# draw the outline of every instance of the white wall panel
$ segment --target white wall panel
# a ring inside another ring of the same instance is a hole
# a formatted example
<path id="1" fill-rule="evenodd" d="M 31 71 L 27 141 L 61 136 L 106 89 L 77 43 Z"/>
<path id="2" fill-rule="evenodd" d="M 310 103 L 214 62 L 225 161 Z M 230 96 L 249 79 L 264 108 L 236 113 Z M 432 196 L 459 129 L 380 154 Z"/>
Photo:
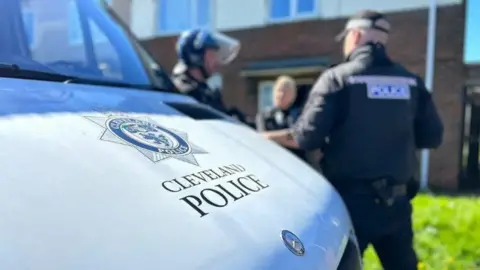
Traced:
<path id="1" fill-rule="evenodd" d="M 212 0 L 213 7 L 212 22 L 213 26 L 220 30 L 229 30 L 247 28 L 260 27 L 267 24 L 267 14 L 268 0 Z M 319 19 L 330 19 L 349 16 L 360 10 L 367 9 L 372 9 L 384 12 L 391 12 L 404 11 L 422 8 L 427 8 L 430 0 L 405 0 L 399 1 L 377 0 L 317 0 L 319 7 Z M 131 25 L 133 32 L 142 38 L 148 38 L 157 35 L 155 30 L 157 15 L 157 0 L 131 0 Z M 438 6 L 442 5 L 461 4 L 463 0 L 437 0 Z M 112 0 L 115 2 L 124 0 Z"/>
<path id="2" fill-rule="evenodd" d="M 215 9 L 215 17 L 216 21 L 215 24 L 217 28 L 223 30 L 227 29 L 244 28 L 261 26 L 265 23 L 266 7 L 266 1 L 262 0 L 213 0 L 216 2 Z"/>
<path id="3" fill-rule="evenodd" d="M 156 35 L 155 30 L 157 15 L 157 0 L 132 0 L 131 3 L 132 3 L 131 12 L 132 12 L 131 19 L 131 28 L 133 32 L 137 37 L 142 38 L 148 38 Z"/>
<path id="4" fill-rule="evenodd" d="M 412 9 L 427 8 L 429 5 L 430 0 L 408 0 L 396 1 L 374 0 L 363 0 L 359 1 L 351 0 L 340 0 L 341 5 L 339 5 L 339 9 L 335 17 L 348 16 L 360 10 L 365 9 L 372 9 L 377 10 L 383 12 L 392 12 Z M 461 0 L 437 0 L 437 5 L 459 4 L 463 1 Z M 323 1 L 327 2 L 326 0 Z"/>

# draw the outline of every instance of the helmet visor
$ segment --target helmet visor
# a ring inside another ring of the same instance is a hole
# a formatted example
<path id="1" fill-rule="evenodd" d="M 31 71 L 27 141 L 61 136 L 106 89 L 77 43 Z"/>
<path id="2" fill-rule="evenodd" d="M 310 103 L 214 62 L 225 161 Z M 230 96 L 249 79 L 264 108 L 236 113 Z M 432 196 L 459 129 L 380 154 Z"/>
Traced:
<path id="1" fill-rule="evenodd" d="M 217 59 L 221 65 L 226 65 L 233 61 L 237 56 L 240 50 L 241 45 L 240 44 L 239 40 L 236 39 L 219 32 L 212 34 L 217 42 L 218 46 L 217 52 L 216 50 Z"/>

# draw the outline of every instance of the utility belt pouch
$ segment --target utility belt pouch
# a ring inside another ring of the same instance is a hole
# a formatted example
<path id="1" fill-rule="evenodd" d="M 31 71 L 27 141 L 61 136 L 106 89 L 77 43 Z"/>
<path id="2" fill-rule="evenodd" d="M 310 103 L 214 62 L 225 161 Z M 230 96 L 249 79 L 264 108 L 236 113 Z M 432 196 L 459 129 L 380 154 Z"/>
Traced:
<path id="1" fill-rule="evenodd" d="M 387 178 L 382 178 L 372 183 L 372 186 L 376 196 L 380 201 L 383 204 L 387 206 L 391 206 L 394 202 L 395 200 L 395 196 L 394 192 L 392 188 L 389 184 L 389 182 Z"/>

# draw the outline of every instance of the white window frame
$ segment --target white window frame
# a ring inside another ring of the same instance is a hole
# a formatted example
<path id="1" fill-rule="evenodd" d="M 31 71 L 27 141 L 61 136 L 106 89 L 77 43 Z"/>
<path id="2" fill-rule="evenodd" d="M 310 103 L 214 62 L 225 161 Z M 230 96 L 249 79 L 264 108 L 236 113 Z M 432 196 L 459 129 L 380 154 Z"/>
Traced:
<path id="1" fill-rule="evenodd" d="M 257 110 L 258 112 L 262 112 L 270 108 L 272 107 L 270 107 L 262 108 L 262 102 L 261 98 L 262 96 L 262 92 L 264 92 L 268 90 L 266 89 L 271 89 L 271 93 L 272 105 L 273 103 L 273 88 L 275 81 L 271 80 L 267 80 L 265 81 L 261 81 L 258 83 L 257 94 Z"/>
<path id="2" fill-rule="evenodd" d="M 161 30 L 159 26 L 159 22 L 161 14 L 160 15 L 160 10 L 159 6 L 161 5 L 160 1 L 169 1 L 167 0 L 157 0 L 156 12 L 155 21 L 155 34 L 158 36 L 175 36 L 188 29 L 177 31 L 179 30 Z M 189 28 L 195 28 L 212 29 L 214 24 L 215 13 L 215 9 L 216 1 L 214 0 L 209 0 L 209 13 L 210 17 L 208 21 L 207 25 L 193 25 Z M 197 22 L 197 12 L 195 12 L 198 6 L 198 0 L 192 0 L 192 10 L 190 10 L 193 22 Z"/>
<path id="3" fill-rule="evenodd" d="M 266 0 L 266 14 L 267 22 L 272 23 L 283 23 L 291 21 L 295 21 L 313 19 L 319 17 L 320 13 L 319 12 L 319 0 L 313 0 L 314 2 L 314 6 L 312 11 L 310 12 L 303 12 L 299 13 L 297 10 L 297 2 L 300 0 L 289 0 L 290 2 L 290 13 L 287 17 L 281 18 L 272 18 L 270 11 L 271 9 L 272 1 L 276 1 L 274 0 Z"/>

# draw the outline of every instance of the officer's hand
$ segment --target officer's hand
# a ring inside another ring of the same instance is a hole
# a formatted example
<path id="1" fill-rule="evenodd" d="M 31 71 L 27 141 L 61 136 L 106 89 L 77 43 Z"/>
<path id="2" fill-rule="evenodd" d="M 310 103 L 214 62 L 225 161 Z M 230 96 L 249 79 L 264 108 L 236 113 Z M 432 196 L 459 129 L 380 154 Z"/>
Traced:
<path id="1" fill-rule="evenodd" d="M 261 132 L 261 135 L 266 139 L 271 140 L 272 138 L 272 134 L 269 132 Z"/>

